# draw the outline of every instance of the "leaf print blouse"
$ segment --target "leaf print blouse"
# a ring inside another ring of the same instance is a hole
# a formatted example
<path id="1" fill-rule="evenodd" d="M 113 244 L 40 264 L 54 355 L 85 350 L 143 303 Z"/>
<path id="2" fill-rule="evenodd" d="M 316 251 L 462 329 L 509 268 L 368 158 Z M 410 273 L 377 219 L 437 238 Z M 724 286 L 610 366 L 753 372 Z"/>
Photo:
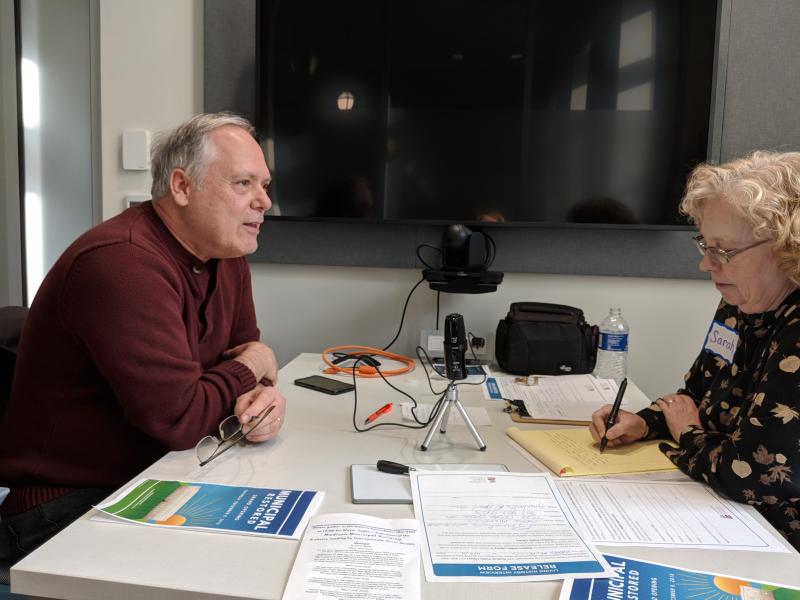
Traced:
<path id="1" fill-rule="evenodd" d="M 800 550 L 800 290 L 794 290 L 777 310 L 758 314 L 745 314 L 722 300 L 713 319 L 739 335 L 730 365 L 721 355 L 703 348 L 685 377 L 685 387 L 677 391 L 693 398 L 698 408 L 702 427 L 692 426 L 681 434 L 678 449 L 669 444 L 661 444 L 661 450 L 683 471 L 695 479 L 704 481 L 733 500 L 753 505 L 796 548 Z M 650 429 L 647 438 L 671 438 L 664 415 L 655 403 L 640 412 Z"/>

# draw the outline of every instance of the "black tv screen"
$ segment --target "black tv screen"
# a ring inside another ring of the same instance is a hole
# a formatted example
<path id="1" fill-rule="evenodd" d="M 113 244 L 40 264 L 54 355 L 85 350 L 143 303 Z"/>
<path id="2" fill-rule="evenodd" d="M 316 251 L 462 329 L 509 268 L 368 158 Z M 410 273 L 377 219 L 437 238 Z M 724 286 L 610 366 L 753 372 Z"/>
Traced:
<path id="1" fill-rule="evenodd" d="M 265 0 L 258 3 L 258 127 L 274 173 L 271 216 L 285 218 L 363 220 L 408 223 L 593 223 L 676 227 L 687 223 L 676 211 L 687 173 L 707 156 L 717 16 L 717 0 L 294 0 L 287 2 Z"/>

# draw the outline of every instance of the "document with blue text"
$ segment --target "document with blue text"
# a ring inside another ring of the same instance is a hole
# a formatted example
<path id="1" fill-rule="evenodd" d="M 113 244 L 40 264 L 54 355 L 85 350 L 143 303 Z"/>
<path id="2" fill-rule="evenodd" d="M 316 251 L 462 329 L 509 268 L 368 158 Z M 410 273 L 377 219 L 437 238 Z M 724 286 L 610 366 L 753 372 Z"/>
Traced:
<path id="1" fill-rule="evenodd" d="M 415 514 L 420 523 L 423 564 L 428 581 L 520 582 L 575 577 L 610 577 L 614 572 L 593 545 L 581 536 L 574 522 L 569 518 L 564 501 L 550 476 L 544 473 L 459 472 L 410 471 Z"/>

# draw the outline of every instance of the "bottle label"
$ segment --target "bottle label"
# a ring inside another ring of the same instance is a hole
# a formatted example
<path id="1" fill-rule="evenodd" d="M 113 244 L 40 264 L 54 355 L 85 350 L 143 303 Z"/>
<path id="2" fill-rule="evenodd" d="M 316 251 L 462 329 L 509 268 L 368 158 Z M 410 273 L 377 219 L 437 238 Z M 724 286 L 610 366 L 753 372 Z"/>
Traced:
<path id="1" fill-rule="evenodd" d="M 600 336 L 599 349 L 608 351 L 625 352 L 628 350 L 628 333 L 601 333 Z"/>

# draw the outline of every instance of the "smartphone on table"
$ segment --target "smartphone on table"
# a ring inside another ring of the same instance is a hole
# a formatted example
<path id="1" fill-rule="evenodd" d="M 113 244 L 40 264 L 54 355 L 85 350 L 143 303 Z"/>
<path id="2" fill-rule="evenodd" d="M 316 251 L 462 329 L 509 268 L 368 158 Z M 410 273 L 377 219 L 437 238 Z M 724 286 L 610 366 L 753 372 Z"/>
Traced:
<path id="1" fill-rule="evenodd" d="M 344 393 L 353 390 L 354 386 L 350 383 L 318 375 L 314 375 L 306 377 L 299 378 L 294 381 L 295 385 L 315 390 L 320 392 L 334 395 Z"/>

